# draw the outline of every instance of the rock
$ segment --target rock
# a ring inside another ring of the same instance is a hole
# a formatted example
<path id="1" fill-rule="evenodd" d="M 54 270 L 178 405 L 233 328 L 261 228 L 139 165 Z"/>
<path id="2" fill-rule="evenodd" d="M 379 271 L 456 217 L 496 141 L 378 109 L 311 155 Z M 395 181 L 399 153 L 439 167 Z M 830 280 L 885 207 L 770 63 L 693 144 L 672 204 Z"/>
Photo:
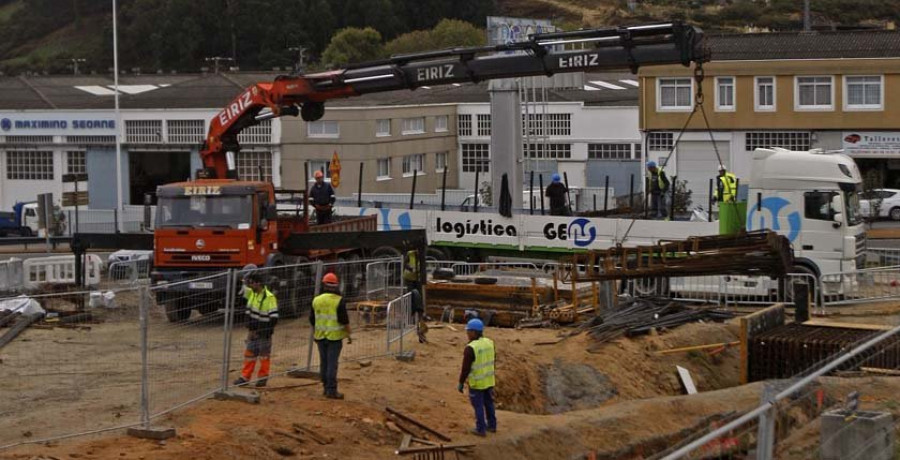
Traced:
<path id="1" fill-rule="evenodd" d="M 69 456 L 76 459 L 81 457 L 81 455 L 77 453 L 70 453 Z"/>
<path id="2" fill-rule="evenodd" d="M 167 444 L 168 443 L 164 440 L 160 440 L 158 444 L 161 446 L 166 446 Z"/>
<path id="3" fill-rule="evenodd" d="M 363 360 L 358 362 L 360 368 L 364 368 L 372 366 L 372 361 L 370 360 Z"/>
<path id="4" fill-rule="evenodd" d="M 374 424 L 374 420 L 373 420 L 369 418 L 363 418 L 362 421 L 363 423 L 370 424 Z"/>
<path id="5" fill-rule="evenodd" d="M 396 424 L 391 421 L 387 421 L 386 424 L 387 428 L 391 431 L 397 432 L 398 433 L 403 433 Z"/>

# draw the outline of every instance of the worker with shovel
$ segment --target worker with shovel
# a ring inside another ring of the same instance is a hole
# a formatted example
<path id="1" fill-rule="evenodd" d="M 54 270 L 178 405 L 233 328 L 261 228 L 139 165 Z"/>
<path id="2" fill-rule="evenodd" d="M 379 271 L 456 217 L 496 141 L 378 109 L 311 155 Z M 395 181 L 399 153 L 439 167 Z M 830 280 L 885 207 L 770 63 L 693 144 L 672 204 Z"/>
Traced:
<path id="1" fill-rule="evenodd" d="M 471 433 L 482 437 L 486 436 L 486 431 L 497 432 L 497 423 L 495 413 L 493 389 L 495 385 L 495 372 L 494 368 L 495 350 L 493 341 L 483 336 L 484 326 L 483 322 L 478 318 L 469 320 L 466 326 L 466 331 L 469 342 L 465 348 L 463 364 L 457 388 L 458 392 L 463 393 L 465 382 L 468 381 L 469 389 L 469 398 L 475 412 L 476 426 Z"/>

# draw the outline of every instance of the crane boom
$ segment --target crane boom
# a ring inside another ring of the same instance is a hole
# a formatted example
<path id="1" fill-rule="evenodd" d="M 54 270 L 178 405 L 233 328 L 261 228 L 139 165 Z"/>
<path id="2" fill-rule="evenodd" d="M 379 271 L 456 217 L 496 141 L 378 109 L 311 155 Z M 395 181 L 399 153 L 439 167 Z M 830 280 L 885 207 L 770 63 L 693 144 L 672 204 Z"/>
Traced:
<path id="1" fill-rule="evenodd" d="M 305 121 L 316 121 L 324 115 L 324 103 L 329 100 L 357 96 L 364 94 L 486 80 L 598 70 L 629 69 L 635 73 L 640 66 L 678 64 L 686 66 L 707 59 L 702 46 L 702 30 L 678 22 L 629 27 L 607 28 L 530 35 L 528 41 L 502 45 L 452 49 L 393 56 L 388 59 L 352 65 L 343 69 L 297 76 L 279 76 L 272 82 L 258 83 L 246 89 L 213 119 L 201 153 L 207 177 L 238 179 L 233 155 L 241 149 L 237 137 L 241 130 L 267 119 L 288 115 L 301 115 Z M 562 49 L 571 44 L 583 44 L 581 49 Z"/>

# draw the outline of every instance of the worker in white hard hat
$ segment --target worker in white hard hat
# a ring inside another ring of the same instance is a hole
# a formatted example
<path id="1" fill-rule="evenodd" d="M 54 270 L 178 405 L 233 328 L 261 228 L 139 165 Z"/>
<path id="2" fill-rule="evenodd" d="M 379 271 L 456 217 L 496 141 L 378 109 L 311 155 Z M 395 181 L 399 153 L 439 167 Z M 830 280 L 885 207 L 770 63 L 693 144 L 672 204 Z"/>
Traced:
<path id="1" fill-rule="evenodd" d="M 736 201 L 737 191 L 737 177 L 732 173 L 728 172 L 724 165 L 720 164 L 718 170 L 719 174 L 717 180 L 717 201 L 721 203 L 724 202 L 732 202 Z"/>

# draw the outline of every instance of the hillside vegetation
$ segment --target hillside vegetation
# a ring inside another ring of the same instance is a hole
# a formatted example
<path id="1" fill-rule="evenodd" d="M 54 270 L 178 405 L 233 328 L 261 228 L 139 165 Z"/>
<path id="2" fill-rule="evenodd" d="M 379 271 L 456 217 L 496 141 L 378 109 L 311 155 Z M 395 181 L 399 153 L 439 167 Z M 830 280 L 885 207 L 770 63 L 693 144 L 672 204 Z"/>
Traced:
<path id="1" fill-rule="evenodd" d="M 458 19 L 483 29 L 487 15 L 545 18 L 566 29 L 612 25 L 622 25 L 682 19 L 711 31 L 789 30 L 800 29 L 802 0 L 395 0 L 118 0 L 120 68 L 127 70 L 197 72 L 203 67 L 212 67 L 210 57 L 230 58 L 222 64 L 248 70 L 289 68 L 298 61 L 297 47 L 307 48 L 304 57 L 308 68 L 321 68 L 330 63 L 321 61 L 332 38 L 344 28 L 373 28 L 374 32 L 344 34 L 366 38 L 374 46 L 371 55 L 416 51 L 438 45 L 457 46 L 472 43 L 469 31 L 456 32 L 460 39 L 434 41 L 432 29 L 444 18 Z M 26 72 L 72 73 L 73 59 L 78 59 L 81 71 L 107 72 L 112 65 L 112 14 L 109 0 L 0 0 L 0 71 L 11 75 Z M 818 28 L 863 27 L 891 27 L 900 17 L 900 2 L 879 0 L 813 0 L 813 24 Z M 333 64 L 353 57 L 343 53 Z"/>

